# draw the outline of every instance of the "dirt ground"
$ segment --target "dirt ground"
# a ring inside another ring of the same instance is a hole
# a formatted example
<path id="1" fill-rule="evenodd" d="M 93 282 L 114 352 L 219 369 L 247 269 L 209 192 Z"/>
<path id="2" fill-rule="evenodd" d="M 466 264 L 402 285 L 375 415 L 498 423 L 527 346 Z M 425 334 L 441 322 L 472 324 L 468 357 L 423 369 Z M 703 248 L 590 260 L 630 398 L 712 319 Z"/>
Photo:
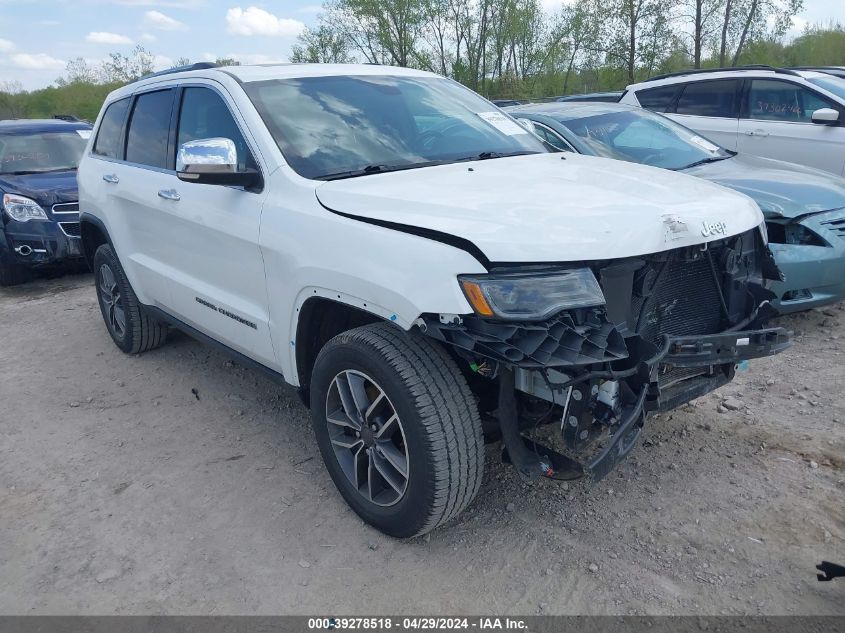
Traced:
<path id="1" fill-rule="evenodd" d="M 73 275 L 0 292 L 0 614 L 373 614 L 430 613 L 473 614 L 845 614 L 845 582 L 817 583 L 813 566 L 823 559 L 845 563 L 845 365 L 845 304 L 782 320 L 796 332 L 796 346 L 778 357 L 756 361 L 734 383 L 674 413 L 650 420 L 643 444 L 609 478 L 595 485 L 546 482 L 527 488 L 488 446 L 485 482 L 477 499 L 456 521 L 419 540 L 395 541 L 364 525 L 341 501 L 319 459 L 307 413 L 295 393 L 179 334 L 160 350 L 138 357 L 125 356 L 112 344 L 102 323 L 89 275 Z"/>

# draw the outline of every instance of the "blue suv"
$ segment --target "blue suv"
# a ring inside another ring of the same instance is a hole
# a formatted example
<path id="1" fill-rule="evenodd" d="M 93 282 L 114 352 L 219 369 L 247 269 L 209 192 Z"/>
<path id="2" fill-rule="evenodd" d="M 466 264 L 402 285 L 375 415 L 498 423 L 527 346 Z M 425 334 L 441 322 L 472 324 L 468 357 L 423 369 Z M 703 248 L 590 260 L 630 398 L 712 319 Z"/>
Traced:
<path id="1" fill-rule="evenodd" d="M 25 282 L 33 269 L 47 267 L 82 258 L 76 173 L 77 168 L 91 133 L 91 126 L 85 122 L 57 120 L 0 120 L 0 264 L 0 287 Z"/>

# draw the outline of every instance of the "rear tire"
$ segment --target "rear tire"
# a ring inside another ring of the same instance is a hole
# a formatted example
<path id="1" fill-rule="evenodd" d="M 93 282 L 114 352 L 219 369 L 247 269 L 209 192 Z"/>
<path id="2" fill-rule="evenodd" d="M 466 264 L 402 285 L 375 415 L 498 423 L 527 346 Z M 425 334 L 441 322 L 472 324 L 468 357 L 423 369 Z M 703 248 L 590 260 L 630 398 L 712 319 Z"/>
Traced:
<path id="1" fill-rule="evenodd" d="M 319 448 L 333 481 L 348 504 L 366 522 L 390 536 L 405 538 L 424 534 L 461 513 L 477 494 L 483 475 L 484 449 L 480 418 L 473 395 L 455 363 L 441 347 L 419 335 L 409 334 L 390 323 L 363 326 L 343 333 L 330 340 L 319 353 L 312 372 L 311 389 L 312 422 Z M 337 421 L 353 418 L 364 409 L 372 412 L 372 416 L 362 415 L 351 425 Z M 378 433 L 390 433 L 393 438 L 385 447 Z M 354 410 L 346 416 L 348 401 Z M 346 449 L 354 456 L 345 456 Z"/>
<path id="2" fill-rule="evenodd" d="M 126 276 L 124 271 L 111 246 L 105 243 L 99 247 L 95 253 L 93 260 L 96 290 L 102 315 L 110 335 L 117 346 L 126 354 L 137 354 L 157 348 L 164 343 L 167 335 L 167 326 L 145 313 Z"/>
<path id="3" fill-rule="evenodd" d="M 32 271 L 15 263 L 4 263 L 0 260 L 0 286 L 7 287 L 18 285 L 30 280 L 33 276 Z"/>

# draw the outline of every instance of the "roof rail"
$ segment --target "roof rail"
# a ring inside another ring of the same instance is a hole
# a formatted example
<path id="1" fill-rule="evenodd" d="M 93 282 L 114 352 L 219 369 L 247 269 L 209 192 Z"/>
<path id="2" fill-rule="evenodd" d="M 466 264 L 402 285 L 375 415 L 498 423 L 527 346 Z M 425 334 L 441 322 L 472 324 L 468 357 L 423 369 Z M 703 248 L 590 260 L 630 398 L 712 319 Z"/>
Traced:
<path id="1" fill-rule="evenodd" d="M 766 70 L 781 74 L 800 76 L 800 74 L 794 70 L 761 64 L 752 64 L 740 66 L 723 68 L 699 69 L 693 69 L 663 74 L 652 77 L 641 83 L 643 83 L 681 76 L 733 71 L 752 70 Z"/>
<path id="2" fill-rule="evenodd" d="M 175 67 L 152 73 L 143 76 L 128 83 L 133 83 L 155 77 L 163 76 L 175 73 L 189 71 L 204 70 L 218 67 L 218 64 L 211 62 L 199 62 L 193 64 Z"/>

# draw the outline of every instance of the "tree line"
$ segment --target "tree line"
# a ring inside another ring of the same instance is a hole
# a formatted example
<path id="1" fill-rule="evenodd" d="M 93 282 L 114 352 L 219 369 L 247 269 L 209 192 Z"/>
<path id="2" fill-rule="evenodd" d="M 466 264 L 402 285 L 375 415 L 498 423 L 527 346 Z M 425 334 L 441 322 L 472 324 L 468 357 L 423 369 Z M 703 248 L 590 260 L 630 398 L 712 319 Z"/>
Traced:
<path id="1" fill-rule="evenodd" d="M 534 98 L 615 89 L 656 74 L 691 68 L 721 67 L 757 63 L 783 66 L 806 65 L 845 65 L 845 28 L 839 24 L 806 26 L 801 35 L 786 42 L 785 35 L 804 0 L 575 0 L 551 11 L 544 9 L 541 0 L 327 0 L 314 28 L 304 30 L 290 52 L 290 61 L 325 63 L 363 62 L 415 67 L 453 78 L 490 98 Z M 130 54 L 113 53 L 97 65 L 80 58 L 69 61 L 64 75 L 48 88 L 27 92 L 14 82 L 0 82 L 0 118 L 46 117 L 64 113 L 93 121 L 108 91 L 153 71 L 154 55 L 138 45 Z M 218 64 L 237 64 L 237 59 L 217 59 Z M 189 58 L 179 58 L 175 66 L 191 63 Z"/>

